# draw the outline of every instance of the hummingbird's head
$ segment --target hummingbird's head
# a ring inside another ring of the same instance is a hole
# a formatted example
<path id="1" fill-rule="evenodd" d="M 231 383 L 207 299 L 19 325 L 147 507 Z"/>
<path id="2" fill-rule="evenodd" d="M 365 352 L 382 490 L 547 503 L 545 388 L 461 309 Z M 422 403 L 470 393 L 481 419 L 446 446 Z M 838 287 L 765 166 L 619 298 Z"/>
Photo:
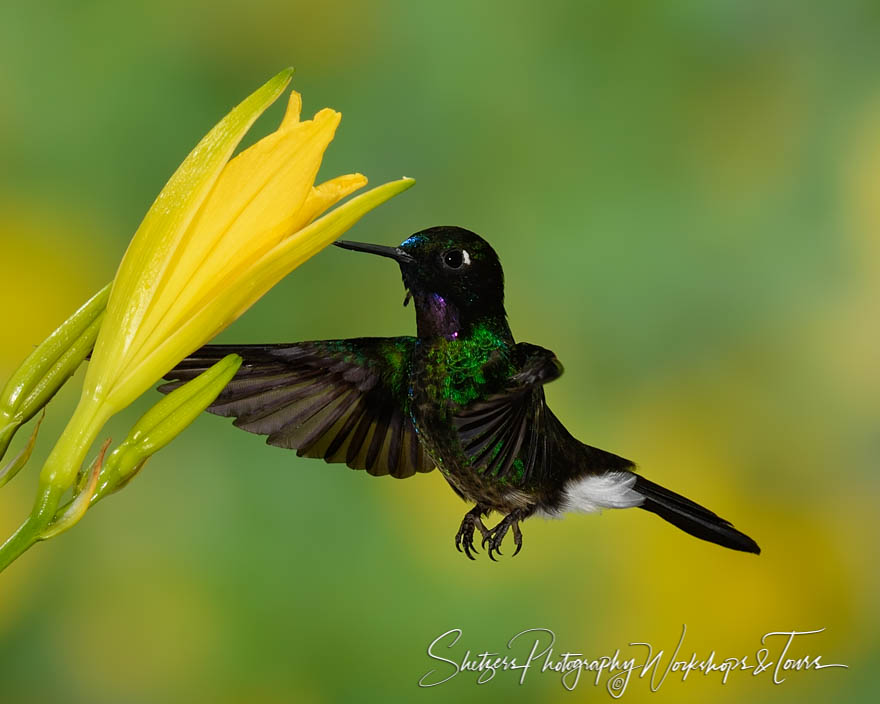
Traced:
<path id="1" fill-rule="evenodd" d="M 408 238 L 398 248 L 412 259 L 412 263 L 402 262 L 401 269 L 405 286 L 414 296 L 418 294 L 437 294 L 462 310 L 503 305 L 503 272 L 497 254 L 485 240 L 471 231 L 459 227 L 441 226 L 427 229 L 414 234 Z"/>
<path id="2" fill-rule="evenodd" d="M 478 321 L 488 318 L 504 318 L 503 297 L 503 272 L 497 254 L 485 240 L 471 231 L 456 226 L 440 226 L 426 229 L 412 235 L 397 247 L 386 247 L 342 241 L 336 242 L 337 247 L 376 254 L 394 259 L 399 263 L 407 293 L 406 303 L 411 295 L 415 302 L 420 336 L 439 334 L 453 337 Z"/>

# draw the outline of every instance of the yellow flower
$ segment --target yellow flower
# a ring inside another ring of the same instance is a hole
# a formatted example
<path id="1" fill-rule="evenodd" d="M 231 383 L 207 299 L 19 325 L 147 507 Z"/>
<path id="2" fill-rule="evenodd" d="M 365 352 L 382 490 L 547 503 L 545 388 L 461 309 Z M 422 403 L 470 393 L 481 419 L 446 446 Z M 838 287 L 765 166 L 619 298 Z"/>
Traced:
<path id="1" fill-rule="evenodd" d="M 320 111 L 312 120 L 300 121 L 300 94 L 292 93 L 280 128 L 228 162 L 230 155 L 255 119 L 278 97 L 290 80 L 290 70 L 280 73 L 231 112 L 207 135 L 173 175 L 142 222 L 119 268 L 83 392 L 102 396 L 106 404 L 118 409 L 129 404 L 175 364 L 225 328 L 290 271 L 338 237 L 364 213 L 414 183 L 407 178 L 370 191 L 314 223 L 315 218 L 344 197 L 366 184 L 367 179 L 359 174 L 341 176 L 318 186 L 313 185 L 324 153 L 342 116 L 329 108 Z"/>
<path id="2" fill-rule="evenodd" d="M 280 128 L 230 160 L 233 151 L 255 120 L 286 89 L 293 71 L 282 71 L 235 108 L 203 138 L 166 184 L 140 225 L 118 269 L 76 411 L 42 469 L 40 493 L 32 515 L 40 524 L 50 520 L 62 494 L 71 486 L 87 452 L 108 418 L 131 403 L 181 360 L 223 330 L 290 271 L 336 239 L 369 210 L 414 184 L 411 179 L 401 179 L 368 191 L 316 220 L 325 210 L 367 183 L 361 174 L 340 176 L 317 186 L 313 185 L 325 150 L 332 139 L 341 115 L 330 109 L 320 110 L 312 120 L 300 121 L 300 96 L 293 92 Z"/>

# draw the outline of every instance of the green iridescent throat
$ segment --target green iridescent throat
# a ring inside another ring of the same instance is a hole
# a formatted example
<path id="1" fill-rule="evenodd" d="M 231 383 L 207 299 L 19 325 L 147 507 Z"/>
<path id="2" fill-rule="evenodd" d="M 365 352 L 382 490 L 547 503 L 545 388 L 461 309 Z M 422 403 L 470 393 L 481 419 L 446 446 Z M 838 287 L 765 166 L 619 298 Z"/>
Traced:
<path id="1" fill-rule="evenodd" d="M 475 326 L 470 336 L 433 341 L 426 360 L 426 378 L 431 379 L 433 388 L 428 390 L 431 395 L 441 401 L 450 402 L 456 406 L 463 407 L 482 396 L 487 388 L 496 384 L 514 373 L 509 357 L 510 343 L 509 334 L 499 334 L 490 323 Z"/>

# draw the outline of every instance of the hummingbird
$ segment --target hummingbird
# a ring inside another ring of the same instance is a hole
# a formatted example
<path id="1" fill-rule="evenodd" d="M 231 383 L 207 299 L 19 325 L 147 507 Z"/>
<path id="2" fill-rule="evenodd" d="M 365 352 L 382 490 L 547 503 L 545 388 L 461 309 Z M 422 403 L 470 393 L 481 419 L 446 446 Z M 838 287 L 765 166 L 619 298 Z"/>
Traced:
<path id="1" fill-rule="evenodd" d="M 230 352 L 243 357 L 241 369 L 207 410 L 220 416 L 235 416 L 234 426 L 267 437 L 268 444 L 379 476 L 402 478 L 438 469 L 454 492 L 474 507 L 466 512 L 453 541 L 458 550 L 474 560 L 476 531 L 493 562 L 507 533 L 512 534 L 516 555 L 522 548 L 521 522 L 534 515 L 557 518 L 566 514 L 632 508 L 650 511 L 692 536 L 735 550 L 760 553 L 757 543 L 708 509 L 641 476 L 632 461 L 578 441 L 548 407 L 543 386 L 561 377 L 563 367 L 551 350 L 513 339 L 504 306 L 504 277 L 498 255 L 482 237 L 461 227 L 439 226 L 417 232 L 395 247 L 337 240 L 336 247 L 386 257 L 398 263 L 406 290 L 404 305 L 412 301 L 416 315 L 416 336 L 358 338 L 257 345 L 207 345 L 172 369 L 160 390 L 167 392 L 200 373 Z M 503 517 L 490 528 L 484 521 L 494 511 Z"/>

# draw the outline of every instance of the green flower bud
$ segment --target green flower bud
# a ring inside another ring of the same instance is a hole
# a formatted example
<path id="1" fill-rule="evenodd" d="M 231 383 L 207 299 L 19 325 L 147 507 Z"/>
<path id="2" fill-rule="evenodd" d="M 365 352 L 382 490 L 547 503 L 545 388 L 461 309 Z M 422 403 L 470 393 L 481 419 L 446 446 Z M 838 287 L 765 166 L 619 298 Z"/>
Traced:
<path id="1" fill-rule="evenodd" d="M 126 438 L 110 455 L 105 455 L 111 440 L 105 442 L 96 460 L 76 485 L 74 498 L 58 510 L 54 518 L 36 539 L 45 540 L 56 536 L 72 527 L 83 517 L 90 506 L 114 491 L 123 487 L 140 469 L 151 455 L 168 444 L 187 427 L 211 404 L 230 381 L 241 365 L 243 358 L 231 353 L 209 369 L 166 396 L 154 406 L 134 425 Z"/>
<path id="2" fill-rule="evenodd" d="M 31 353 L 9 380 L 0 395 L 0 458 L 2 458 L 17 430 L 43 408 L 70 377 L 92 349 L 103 318 L 110 291 L 109 283 L 61 325 Z"/>
<path id="3" fill-rule="evenodd" d="M 167 445 L 187 427 L 211 404 L 230 381 L 241 366 L 242 360 L 238 355 L 232 354 L 225 357 L 212 367 L 166 396 L 148 411 L 132 428 L 125 440 L 107 457 L 92 503 L 126 483 L 151 455 Z"/>

